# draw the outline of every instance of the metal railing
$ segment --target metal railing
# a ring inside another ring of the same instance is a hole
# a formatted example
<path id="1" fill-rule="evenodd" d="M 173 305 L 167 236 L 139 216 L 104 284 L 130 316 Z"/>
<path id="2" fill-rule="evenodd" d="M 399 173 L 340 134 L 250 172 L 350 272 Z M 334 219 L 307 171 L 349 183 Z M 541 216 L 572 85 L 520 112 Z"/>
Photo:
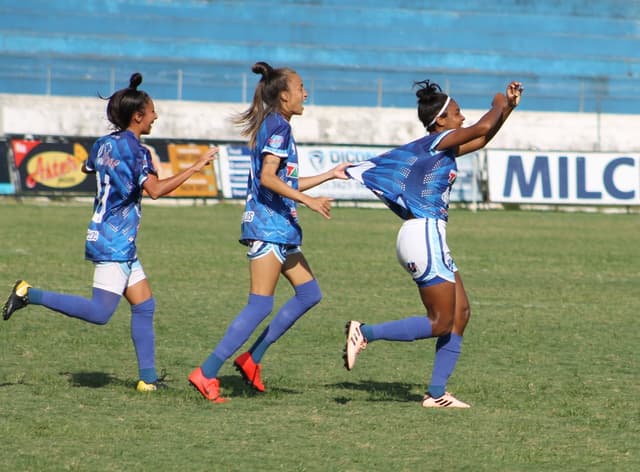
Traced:
<path id="1" fill-rule="evenodd" d="M 610 80 L 599 78 L 579 78 L 558 76 L 545 78 L 532 76 L 521 78 L 516 75 L 500 74 L 464 73 L 453 70 L 431 74 L 431 79 L 439 83 L 447 93 L 452 93 L 465 108 L 486 108 L 493 93 L 502 89 L 510 79 L 519 78 L 525 82 L 526 98 L 522 105 L 524 109 L 544 111 L 633 113 L 640 109 L 640 83 L 636 80 Z M 343 77 L 339 71 L 300 70 L 309 93 L 309 104 L 331 106 L 415 107 L 415 97 L 412 91 L 412 82 L 405 73 L 400 76 L 392 71 L 351 73 Z M 131 71 L 118 67 L 81 67 L 73 65 L 30 67 L 15 67 L 3 65 L 0 57 L 0 93 L 76 96 L 107 96 L 127 83 Z M 143 64 L 140 71 L 144 76 L 144 89 L 157 99 L 248 103 L 252 97 L 256 76 L 244 72 L 220 73 L 195 72 L 178 67 L 174 69 L 153 67 L 145 68 Z M 424 72 L 416 74 L 416 79 L 423 78 Z"/>

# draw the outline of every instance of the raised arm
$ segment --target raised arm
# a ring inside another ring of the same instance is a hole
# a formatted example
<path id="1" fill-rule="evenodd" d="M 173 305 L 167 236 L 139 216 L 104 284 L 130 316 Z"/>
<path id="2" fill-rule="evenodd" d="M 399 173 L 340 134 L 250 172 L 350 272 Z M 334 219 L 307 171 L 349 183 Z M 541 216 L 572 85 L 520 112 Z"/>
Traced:
<path id="1" fill-rule="evenodd" d="M 464 128 L 459 128 L 445 136 L 438 146 L 439 149 L 458 147 L 456 154 L 458 156 L 464 155 L 482 148 L 488 144 L 490 140 L 494 137 L 513 110 L 519 103 L 523 88 L 521 82 L 513 81 L 507 87 L 505 94 L 498 93 L 494 96 L 491 109 L 484 114 L 474 125 Z"/>

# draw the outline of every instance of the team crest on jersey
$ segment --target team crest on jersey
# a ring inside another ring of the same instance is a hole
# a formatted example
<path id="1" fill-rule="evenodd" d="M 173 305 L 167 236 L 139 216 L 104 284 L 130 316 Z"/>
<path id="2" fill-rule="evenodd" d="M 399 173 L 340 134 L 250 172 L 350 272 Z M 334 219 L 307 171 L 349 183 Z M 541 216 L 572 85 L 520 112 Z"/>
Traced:
<path id="1" fill-rule="evenodd" d="M 287 163 L 286 171 L 287 173 L 287 177 L 290 178 L 294 179 L 298 179 L 298 164 L 296 163 Z"/>
<path id="2" fill-rule="evenodd" d="M 449 173 L 448 181 L 449 185 L 453 185 L 457 177 L 457 171 L 452 169 Z"/>
<path id="3" fill-rule="evenodd" d="M 280 135 L 272 135 L 268 140 L 268 147 L 277 149 L 281 148 L 282 145 L 284 141 L 284 137 Z"/>

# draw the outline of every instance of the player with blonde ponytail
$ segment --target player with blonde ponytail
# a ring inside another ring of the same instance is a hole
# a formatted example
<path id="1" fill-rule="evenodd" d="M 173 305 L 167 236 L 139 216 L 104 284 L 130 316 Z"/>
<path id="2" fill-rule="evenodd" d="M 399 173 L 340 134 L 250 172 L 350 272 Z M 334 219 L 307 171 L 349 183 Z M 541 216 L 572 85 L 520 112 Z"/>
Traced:
<path id="1" fill-rule="evenodd" d="M 251 106 L 234 120 L 241 127 L 243 135 L 247 137 L 251 151 L 251 165 L 240 241 L 247 246 L 250 272 L 250 290 L 247 304 L 231 323 L 222 339 L 202 364 L 191 372 L 189 380 L 205 398 L 215 403 L 225 402 L 225 398 L 221 396 L 218 373 L 224 362 L 238 350 L 273 309 L 275 289 L 281 273 L 294 289 L 294 296 L 282 306 L 249 350 L 236 358 L 234 364 L 246 381 L 259 392 L 266 390 L 261 378 L 261 360 L 269 346 L 278 340 L 305 313 L 321 300 L 322 294 L 318 283 L 301 249 L 302 231 L 298 221 L 297 204 L 301 203 L 326 218 L 330 218 L 331 198 L 308 196 L 305 191 L 332 179 L 346 179 L 345 168 L 349 164 L 342 164 L 324 173 L 308 177 L 299 177 L 297 149 L 289 121 L 296 115 L 302 115 L 307 94 L 301 77 L 290 68 L 274 68 L 264 62 L 257 62 L 251 70 L 261 76 L 256 88 Z"/>

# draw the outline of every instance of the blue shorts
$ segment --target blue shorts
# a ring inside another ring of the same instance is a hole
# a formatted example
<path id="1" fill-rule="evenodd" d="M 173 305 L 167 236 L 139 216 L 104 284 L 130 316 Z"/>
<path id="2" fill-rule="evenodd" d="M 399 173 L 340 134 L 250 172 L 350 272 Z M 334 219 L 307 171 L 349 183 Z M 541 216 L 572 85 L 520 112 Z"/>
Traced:
<path id="1" fill-rule="evenodd" d="M 287 256 L 301 252 L 300 246 L 285 244 L 273 243 L 256 240 L 248 243 L 247 257 L 251 260 L 258 259 L 265 256 L 270 253 L 274 254 L 281 264 L 284 264 Z"/>
<path id="2" fill-rule="evenodd" d="M 411 276 L 419 287 L 425 287 L 446 281 L 455 283 L 455 273 L 458 269 L 453 260 L 446 241 L 446 220 L 421 218 L 406 220 L 399 231 L 396 246 L 398 261 Z"/>

